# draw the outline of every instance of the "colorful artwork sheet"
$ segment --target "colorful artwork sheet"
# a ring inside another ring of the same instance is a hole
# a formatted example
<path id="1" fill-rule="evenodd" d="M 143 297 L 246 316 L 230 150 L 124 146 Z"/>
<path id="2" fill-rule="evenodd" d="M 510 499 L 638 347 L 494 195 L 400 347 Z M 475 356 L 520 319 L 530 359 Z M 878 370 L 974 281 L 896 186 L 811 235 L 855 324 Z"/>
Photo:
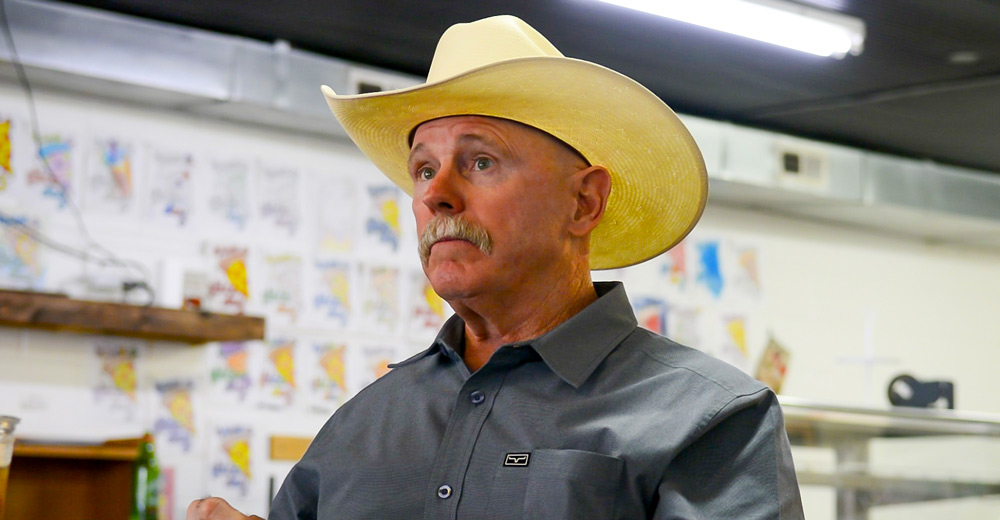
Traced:
<path id="1" fill-rule="evenodd" d="M 776 393 L 780 393 L 784 381 L 786 376 L 791 355 L 790 351 L 772 337 L 768 341 L 767 345 L 761 355 L 755 373 L 756 378 L 768 386 Z"/>
<path id="2" fill-rule="evenodd" d="M 260 165 L 258 169 L 259 216 L 264 232 L 288 237 L 295 236 L 301 224 L 300 177 L 299 171 L 292 167 L 283 166 Z"/>
<path id="3" fill-rule="evenodd" d="M 721 297 L 725 284 L 725 280 L 722 270 L 719 256 L 720 252 L 720 242 L 715 240 L 710 241 L 703 241 L 695 243 L 698 266 L 699 267 L 696 282 L 717 300 Z"/>
<path id="4" fill-rule="evenodd" d="M 409 326 L 409 336 L 416 340 L 432 340 L 436 335 L 445 321 L 452 313 L 450 306 L 436 293 L 422 271 L 418 270 L 413 270 L 408 273 L 410 278 L 408 286 L 410 291 L 409 306 L 410 313 Z"/>
<path id="5" fill-rule="evenodd" d="M 350 252 L 355 245 L 358 222 L 357 185 L 350 180 L 329 175 L 315 175 L 314 180 L 314 206 L 316 213 L 316 222 L 315 249 L 319 255 Z"/>
<path id="6" fill-rule="evenodd" d="M 321 325 L 343 328 L 349 328 L 352 307 L 351 300 L 351 290 L 355 273 L 348 261 L 336 260 L 316 260 L 314 264 L 310 311 L 314 323 Z"/>
<path id="7" fill-rule="evenodd" d="M 136 176 L 135 159 L 135 147 L 130 143 L 117 138 L 99 138 L 92 141 L 88 155 L 84 193 L 85 208 L 91 212 L 109 214 L 126 214 L 132 209 L 135 199 Z"/>
<path id="8" fill-rule="evenodd" d="M 59 133 L 51 133 L 40 136 L 41 141 L 35 151 L 25 179 L 26 186 L 29 194 L 44 205 L 46 209 L 57 210 L 65 210 L 71 201 L 75 190 L 77 151 L 76 140 L 68 135 Z"/>
<path id="9" fill-rule="evenodd" d="M 174 379 L 176 380 L 158 381 L 154 383 L 153 431 L 156 441 L 157 450 L 161 457 L 170 451 L 167 446 L 183 453 L 190 453 L 196 442 L 195 438 L 197 431 L 195 420 L 194 394 L 196 386 L 193 379 Z"/>
<path id="10" fill-rule="evenodd" d="M 194 180 L 194 159 L 191 153 L 156 150 L 151 154 L 148 181 L 149 214 L 152 221 L 178 227 L 184 227 L 191 218 L 195 201 Z"/>
<path id="11" fill-rule="evenodd" d="M 281 324 L 290 324 L 296 322 L 301 311 L 302 301 L 302 260 L 300 256 L 293 254 L 279 254 L 275 255 L 265 255 L 262 267 L 264 273 L 263 282 L 260 293 L 265 310 L 269 318 Z"/>
<path id="12" fill-rule="evenodd" d="M 251 171 L 250 164 L 243 160 L 211 160 L 209 164 L 209 192 L 207 204 L 207 214 L 210 225 L 237 231 L 243 231 L 247 229 L 251 216 Z"/>
<path id="13" fill-rule="evenodd" d="M 305 340 L 302 358 L 302 371 L 304 375 L 306 402 L 310 410 L 325 413 L 331 413 L 347 400 L 349 394 L 347 380 L 347 344 L 340 341 L 313 338 Z"/>
<path id="14" fill-rule="evenodd" d="M 205 249 L 211 265 L 209 273 L 208 287 L 206 301 L 202 303 L 204 308 L 214 312 L 236 314 L 241 314 L 245 312 L 250 295 L 248 275 L 248 248 L 236 245 L 216 244 L 206 244 Z"/>
<path id="15" fill-rule="evenodd" d="M 297 386 L 296 373 L 296 344 L 295 340 L 284 338 L 268 340 L 265 344 L 265 353 L 263 363 L 263 368 L 259 382 L 259 406 L 276 409 L 286 409 L 294 404 Z"/>
<path id="16" fill-rule="evenodd" d="M 15 175 L 14 163 L 15 153 L 15 132 L 16 124 L 13 118 L 8 115 L 0 114 L 0 196 L 12 193 L 14 185 Z"/>
<path id="17" fill-rule="evenodd" d="M 211 427 L 209 446 L 209 494 L 224 497 L 236 505 L 241 502 L 247 502 L 250 498 L 254 476 L 252 455 L 253 427 L 242 424 L 222 424 Z"/>
<path id="18" fill-rule="evenodd" d="M 399 292 L 400 272 L 398 268 L 393 267 L 369 265 L 364 269 L 364 284 L 362 288 L 363 302 L 362 315 L 363 325 L 368 331 L 378 334 L 395 334 L 398 328 L 400 315 L 399 306 Z"/>
<path id="19" fill-rule="evenodd" d="M 722 317 L 721 323 L 724 331 L 723 338 L 721 342 L 721 348 L 716 355 L 720 358 L 724 360 L 748 373 L 750 369 L 748 365 L 749 359 L 749 352 L 747 336 L 747 329 L 748 325 L 746 317 L 741 315 L 727 315 Z"/>
<path id="20" fill-rule="evenodd" d="M 357 373 L 356 388 L 355 393 L 367 386 L 390 371 L 389 364 L 399 361 L 396 347 L 382 344 L 384 345 L 365 345 L 360 348 L 360 366 Z"/>
<path id="21" fill-rule="evenodd" d="M 664 253 L 662 260 L 661 274 L 667 278 L 671 284 L 682 290 L 686 287 L 688 277 L 687 254 L 687 244 L 685 240 Z"/>
<path id="22" fill-rule="evenodd" d="M 762 287 L 760 273 L 760 257 L 759 249 L 756 245 L 739 242 L 734 242 L 731 246 L 730 260 L 732 264 L 729 270 L 733 273 L 730 277 L 732 290 L 738 293 L 737 297 L 752 301 L 757 301 L 761 299 L 761 291 Z"/>
<path id="23" fill-rule="evenodd" d="M 39 289 L 44 287 L 46 269 L 43 263 L 40 244 L 28 234 L 27 229 L 40 230 L 41 226 L 40 222 L 25 215 L 10 215 L 0 212 L 0 287 L 22 290 Z"/>
<path id="24" fill-rule="evenodd" d="M 174 512 L 176 502 L 175 498 L 177 494 L 176 488 L 175 467 L 161 465 L 158 512 L 159 520 L 172 520 L 179 517 Z"/>
<path id="25" fill-rule="evenodd" d="M 386 253 L 394 253 L 399 250 L 402 233 L 400 218 L 400 203 L 401 191 L 395 185 L 368 185 L 366 189 L 364 232 L 364 248 L 368 250 Z"/>
<path id="26" fill-rule="evenodd" d="M 633 307 L 639 326 L 661 335 L 665 335 L 667 331 L 668 317 L 668 305 L 664 299 L 646 296 L 645 297 L 633 298 Z"/>
<path id="27" fill-rule="evenodd" d="M 94 408 L 98 416 L 120 422 L 131 422 L 140 420 L 139 386 L 137 365 L 142 348 L 136 340 L 108 339 L 96 339 L 92 346 L 94 358 L 94 371 L 92 388 Z"/>
<path id="28" fill-rule="evenodd" d="M 212 401 L 218 405 L 227 406 L 248 404 L 254 386 L 253 381 L 253 365 L 255 365 L 249 342 L 223 342 L 211 344 L 207 350 Z"/>

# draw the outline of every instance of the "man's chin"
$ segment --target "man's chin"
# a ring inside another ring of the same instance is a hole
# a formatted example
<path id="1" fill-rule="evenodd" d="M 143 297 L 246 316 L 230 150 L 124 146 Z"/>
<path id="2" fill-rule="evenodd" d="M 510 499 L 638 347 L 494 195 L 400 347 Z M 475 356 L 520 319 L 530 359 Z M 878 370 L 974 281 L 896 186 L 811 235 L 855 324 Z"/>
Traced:
<path id="1" fill-rule="evenodd" d="M 424 272 L 435 292 L 446 301 L 465 298 L 477 292 L 475 277 L 465 266 L 455 261 L 437 261 L 432 257 L 430 265 L 424 265 Z"/>

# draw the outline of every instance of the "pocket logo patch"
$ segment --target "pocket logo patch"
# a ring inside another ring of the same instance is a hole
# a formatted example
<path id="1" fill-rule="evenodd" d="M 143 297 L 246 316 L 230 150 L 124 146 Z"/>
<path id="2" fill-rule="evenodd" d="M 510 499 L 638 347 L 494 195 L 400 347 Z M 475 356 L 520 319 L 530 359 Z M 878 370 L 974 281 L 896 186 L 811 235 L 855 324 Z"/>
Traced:
<path id="1" fill-rule="evenodd" d="M 505 459 L 503 466 L 528 466 L 530 455 L 529 453 L 507 453 Z"/>

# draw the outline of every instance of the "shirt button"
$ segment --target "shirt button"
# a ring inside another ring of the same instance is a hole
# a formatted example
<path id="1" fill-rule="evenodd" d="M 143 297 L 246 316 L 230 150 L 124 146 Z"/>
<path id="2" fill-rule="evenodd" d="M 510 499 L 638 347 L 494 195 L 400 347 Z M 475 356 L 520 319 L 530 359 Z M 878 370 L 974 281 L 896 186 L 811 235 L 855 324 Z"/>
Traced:
<path id="1" fill-rule="evenodd" d="M 485 394 L 481 391 L 477 390 L 470 393 L 470 401 L 475 405 L 479 405 L 485 401 Z"/>
<path id="2" fill-rule="evenodd" d="M 443 485 L 438 488 L 437 492 L 437 496 L 441 499 L 448 499 L 452 494 L 452 488 L 448 485 Z"/>

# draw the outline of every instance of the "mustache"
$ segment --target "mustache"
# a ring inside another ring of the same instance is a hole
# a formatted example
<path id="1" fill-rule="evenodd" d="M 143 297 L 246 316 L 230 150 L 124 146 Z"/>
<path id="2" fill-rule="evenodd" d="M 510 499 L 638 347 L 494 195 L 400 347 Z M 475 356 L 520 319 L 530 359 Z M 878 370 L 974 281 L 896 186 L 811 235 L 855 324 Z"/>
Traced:
<path id="1" fill-rule="evenodd" d="M 427 225 L 419 238 L 418 250 L 422 263 L 426 266 L 428 262 L 432 246 L 437 242 L 443 239 L 458 239 L 465 240 L 473 244 L 485 254 L 489 255 L 492 248 L 492 241 L 487 231 L 483 227 L 460 216 L 454 216 L 440 215 L 432 219 Z"/>

